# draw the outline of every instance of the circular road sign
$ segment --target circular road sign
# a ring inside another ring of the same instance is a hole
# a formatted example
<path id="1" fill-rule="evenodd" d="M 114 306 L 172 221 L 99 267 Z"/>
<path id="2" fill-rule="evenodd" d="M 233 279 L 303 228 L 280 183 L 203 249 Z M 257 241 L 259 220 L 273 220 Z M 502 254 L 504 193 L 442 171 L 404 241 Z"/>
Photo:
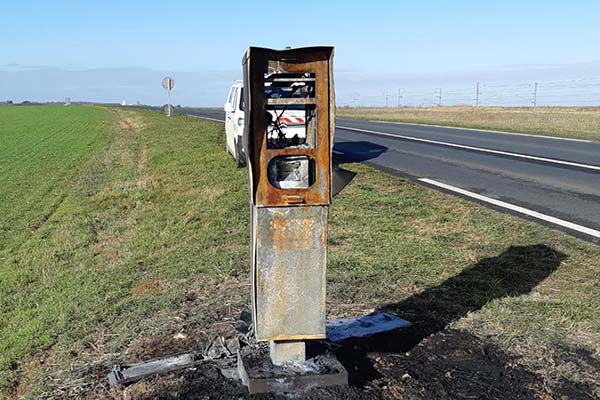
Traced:
<path id="1" fill-rule="evenodd" d="M 174 79 L 168 76 L 162 79 L 162 87 L 167 90 L 169 90 L 169 91 L 173 89 L 175 84 Z"/>

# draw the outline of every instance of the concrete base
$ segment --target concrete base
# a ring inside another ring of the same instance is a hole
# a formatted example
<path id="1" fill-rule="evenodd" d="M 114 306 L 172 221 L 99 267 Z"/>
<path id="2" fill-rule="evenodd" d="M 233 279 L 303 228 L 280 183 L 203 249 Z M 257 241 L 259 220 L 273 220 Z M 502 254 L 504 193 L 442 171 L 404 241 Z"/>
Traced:
<path id="1" fill-rule="evenodd" d="M 348 384 L 348 375 L 346 370 L 332 353 L 328 353 L 316 356 L 304 362 L 292 362 L 279 366 L 272 363 L 269 354 L 269 350 L 265 347 L 256 348 L 243 348 L 238 355 L 238 372 L 243 384 L 247 386 L 250 394 L 281 392 L 298 392 L 313 388 Z"/>
<path id="2" fill-rule="evenodd" d="M 291 362 L 302 362 L 306 361 L 305 341 L 269 341 L 269 352 L 271 360 L 274 365 L 282 365 Z"/>

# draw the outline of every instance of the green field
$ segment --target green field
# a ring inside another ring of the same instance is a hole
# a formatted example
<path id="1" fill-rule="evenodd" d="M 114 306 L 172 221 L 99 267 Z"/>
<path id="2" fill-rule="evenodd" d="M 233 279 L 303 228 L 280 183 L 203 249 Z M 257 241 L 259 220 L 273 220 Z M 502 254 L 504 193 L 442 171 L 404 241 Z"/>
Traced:
<path id="1" fill-rule="evenodd" d="M 81 204 L 73 201 L 73 194 L 77 192 L 80 176 L 87 163 L 110 143 L 110 119 L 107 110 L 87 108 L 37 107 L 23 108 L 0 107 L 0 201 L 0 387 L 6 387 L 15 377 L 15 360 L 39 348 L 50 345 L 56 340 L 56 336 L 67 328 L 70 318 L 78 305 L 69 299 L 78 296 L 78 279 L 74 276 L 59 287 L 54 285 L 66 275 L 82 268 L 84 261 L 78 248 L 86 242 L 88 233 L 76 230 L 83 220 L 88 218 Z M 81 286 L 83 296 L 87 295 L 85 284 Z M 52 229 L 60 225 L 60 231 Z M 85 274 L 80 277 L 84 284 Z"/>
<path id="2" fill-rule="evenodd" d="M 108 108 L 71 106 L 67 107 L 0 107 L 0 357 L 0 398 L 125 398 L 125 391 L 108 388 L 104 376 L 115 363 L 159 357 L 205 347 L 215 337 L 230 329 L 249 301 L 247 172 L 237 169 L 225 150 L 223 124 L 182 116 L 167 118 L 155 112 Z M 344 165 L 359 175 L 334 201 L 331 212 L 328 282 L 328 310 L 330 318 L 364 314 L 380 308 L 414 321 L 418 337 L 453 330 L 465 332 L 494 346 L 511 361 L 506 368 L 524 367 L 536 379 L 528 388 L 540 398 L 555 398 L 567 384 L 593 396 L 600 396 L 597 358 L 600 351 L 600 247 L 520 219 L 511 217 L 357 164 Z M 127 398 L 152 398 L 158 395 L 152 385 L 139 384 L 127 388 Z M 403 374 L 384 377 L 381 385 L 390 388 Z M 382 389 L 373 382 L 364 384 L 369 393 Z M 174 391 L 178 381 L 159 381 Z"/>
<path id="3" fill-rule="evenodd" d="M 345 117 L 372 120 L 440 125 L 476 129 L 484 129 L 572 138 L 600 141 L 600 107 L 484 107 L 462 106 L 443 106 L 439 107 L 407 108 L 338 108 L 338 117 Z"/>

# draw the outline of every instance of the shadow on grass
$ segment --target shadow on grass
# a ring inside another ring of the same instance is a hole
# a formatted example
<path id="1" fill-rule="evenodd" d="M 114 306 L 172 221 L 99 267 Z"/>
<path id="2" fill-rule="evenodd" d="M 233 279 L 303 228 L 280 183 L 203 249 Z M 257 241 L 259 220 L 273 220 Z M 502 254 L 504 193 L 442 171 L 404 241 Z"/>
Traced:
<path id="1" fill-rule="evenodd" d="M 493 300 L 523 295 L 528 293 L 557 269 L 566 256 L 545 245 L 511 247 L 498 256 L 484 259 L 444 282 L 400 302 L 385 305 L 379 310 L 393 313 L 412 322 L 413 326 L 380 334 L 366 338 L 353 338 L 343 343 L 336 353 L 349 372 L 353 383 L 361 385 L 381 376 L 367 357 L 368 353 L 388 353 L 403 354 L 411 351 L 426 337 L 442 331 L 452 322 L 464 317 L 467 313 L 479 310 Z M 352 371 L 361 371 L 356 375 L 352 376 Z"/>

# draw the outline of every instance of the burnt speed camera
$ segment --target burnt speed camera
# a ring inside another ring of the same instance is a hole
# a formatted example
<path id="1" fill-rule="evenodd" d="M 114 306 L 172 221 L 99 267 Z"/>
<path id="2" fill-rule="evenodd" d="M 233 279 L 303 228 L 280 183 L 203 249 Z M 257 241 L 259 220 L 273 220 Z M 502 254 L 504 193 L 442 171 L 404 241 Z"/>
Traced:
<path id="1" fill-rule="evenodd" d="M 245 117 L 244 146 L 248 166 L 250 191 L 252 242 L 252 298 L 253 318 L 256 337 L 258 341 L 272 341 L 271 356 L 274 363 L 303 357 L 304 340 L 325 338 L 325 299 L 328 207 L 331 200 L 331 162 L 335 117 L 333 74 L 333 47 L 312 47 L 284 50 L 249 47 L 243 59 Z M 302 355 L 287 355 L 276 346 L 288 343 L 301 343 Z"/>

